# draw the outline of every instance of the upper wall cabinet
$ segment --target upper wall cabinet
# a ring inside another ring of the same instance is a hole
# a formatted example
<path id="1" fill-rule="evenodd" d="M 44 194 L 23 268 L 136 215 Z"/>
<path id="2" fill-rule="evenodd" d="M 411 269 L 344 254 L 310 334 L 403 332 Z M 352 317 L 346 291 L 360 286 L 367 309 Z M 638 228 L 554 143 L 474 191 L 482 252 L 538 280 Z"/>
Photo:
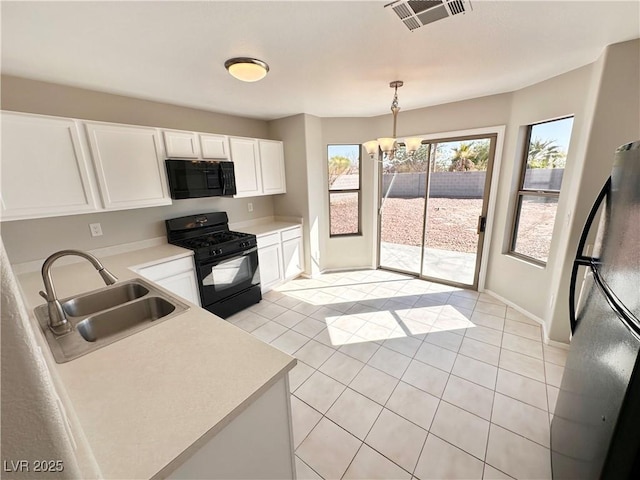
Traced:
<path id="1" fill-rule="evenodd" d="M 166 155 L 169 158 L 199 158 L 199 151 L 196 133 L 192 132 L 174 131 L 164 130 L 163 133 Z"/>
<path id="2" fill-rule="evenodd" d="M 76 121 L 69 119 L 3 112 L 1 116 L 2 129 L 1 170 L 1 187 L 0 191 L 2 220 L 12 220 L 86 213 L 96 210 L 95 195 L 95 188 L 91 181 L 89 162 L 81 141 L 79 125 Z"/>
<path id="3" fill-rule="evenodd" d="M 199 136 L 202 155 L 202 158 L 207 159 L 229 159 L 229 141 L 228 137 L 224 135 L 206 134 L 200 133 Z"/>
<path id="4" fill-rule="evenodd" d="M 164 141 L 166 156 L 168 158 L 205 159 L 229 159 L 229 144 L 228 137 L 224 135 L 170 130 L 163 130 Z"/>
<path id="5" fill-rule="evenodd" d="M 286 193 L 286 188 L 284 159 L 283 142 L 279 141 L 263 140 L 258 140 L 259 148 L 262 177 L 262 191 L 264 195 Z"/>
<path id="6" fill-rule="evenodd" d="M 231 137 L 230 140 L 231 158 L 234 163 L 236 186 L 237 193 L 234 197 L 246 197 L 263 195 L 261 181 L 261 168 L 259 155 L 258 142 L 256 139 L 247 138 Z"/>
<path id="7" fill-rule="evenodd" d="M 102 199 L 106 209 L 117 210 L 171 204 L 167 183 L 158 130 L 153 128 L 97 123 L 85 123 Z"/>
<path id="8" fill-rule="evenodd" d="M 235 197 L 247 197 L 285 193 L 286 190 L 283 145 L 282 141 L 276 141 L 236 137 L 230 137 L 231 158 L 235 165 L 235 173 L 237 193 Z"/>

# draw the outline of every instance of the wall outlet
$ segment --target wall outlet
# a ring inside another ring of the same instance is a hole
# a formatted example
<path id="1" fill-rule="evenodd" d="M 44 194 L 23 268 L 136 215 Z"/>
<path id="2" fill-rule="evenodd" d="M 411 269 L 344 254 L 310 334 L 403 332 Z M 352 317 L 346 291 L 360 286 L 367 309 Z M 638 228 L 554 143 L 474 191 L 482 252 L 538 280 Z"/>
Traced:
<path id="1" fill-rule="evenodd" d="M 93 237 L 102 236 L 103 234 L 100 223 L 91 223 L 93 224 L 89 224 L 89 227 L 91 232 L 91 236 Z"/>
<path id="2" fill-rule="evenodd" d="M 253 204 L 250 202 L 249 201 L 247 205 L 248 211 L 249 212 L 253 212 Z"/>

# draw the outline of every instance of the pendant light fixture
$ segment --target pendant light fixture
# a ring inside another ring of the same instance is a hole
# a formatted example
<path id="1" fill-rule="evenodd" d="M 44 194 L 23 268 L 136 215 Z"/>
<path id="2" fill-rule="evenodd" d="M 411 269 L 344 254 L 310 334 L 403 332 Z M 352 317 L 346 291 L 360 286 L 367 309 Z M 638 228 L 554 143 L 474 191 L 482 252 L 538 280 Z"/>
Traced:
<path id="1" fill-rule="evenodd" d="M 258 59 L 246 57 L 236 57 L 226 61 L 224 65 L 231 75 L 242 81 L 249 82 L 255 82 L 260 80 L 265 77 L 269 70 L 269 67 L 266 62 Z"/>
<path id="2" fill-rule="evenodd" d="M 393 81 L 388 85 L 394 89 L 394 97 L 391 106 L 391 110 L 393 117 L 393 130 L 392 137 L 383 137 L 376 140 L 365 142 L 363 146 L 372 159 L 378 155 L 378 148 L 382 151 L 384 159 L 388 160 L 392 160 L 395 156 L 396 151 L 398 147 L 398 142 L 396 138 L 397 116 L 400 110 L 398 103 L 397 89 L 403 86 L 403 81 Z M 405 138 L 403 142 L 408 155 L 412 156 L 420 147 L 422 143 L 422 139 L 418 137 Z"/>

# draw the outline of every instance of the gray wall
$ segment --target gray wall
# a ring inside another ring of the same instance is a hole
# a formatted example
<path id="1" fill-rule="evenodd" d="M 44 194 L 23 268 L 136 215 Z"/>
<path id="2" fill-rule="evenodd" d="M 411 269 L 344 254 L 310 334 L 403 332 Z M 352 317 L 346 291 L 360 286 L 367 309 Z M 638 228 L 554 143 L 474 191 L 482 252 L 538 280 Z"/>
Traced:
<path id="1" fill-rule="evenodd" d="M 471 171 L 467 172 L 432 172 L 429 181 L 429 196 L 437 198 L 483 198 L 486 175 L 485 171 Z M 394 186 L 388 194 L 389 198 L 413 198 L 425 196 L 427 173 L 422 173 L 401 173 L 395 174 L 383 174 L 383 195 L 387 196 L 392 181 Z M 529 169 L 525 174 L 527 188 L 539 190 L 560 190 L 564 169 Z"/>
<path id="2" fill-rule="evenodd" d="M 51 253 L 64 248 L 93 249 L 165 236 L 164 219 L 178 216 L 213 211 L 226 211 L 232 223 L 273 215 L 273 195 L 246 199 L 211 198 L 174 201 L 173 205 L 169 206 L 31 220 L 3 222 L 1 226 L 3 238 L 8 255 L 13 264 L 45 258 Z M 93 120 L 253 137 L 280 139 L 277 135 L 271 135 L 266 121 L 221 114 L 183 107 L 3 75 L 2 79 L 1 102 L 2 109 L 24 112 Z M 102 223 L 103 237 L 90 237 L 88 223 Z M 253 212 L 248 213 L 247 202 L 253 203 Z"/>

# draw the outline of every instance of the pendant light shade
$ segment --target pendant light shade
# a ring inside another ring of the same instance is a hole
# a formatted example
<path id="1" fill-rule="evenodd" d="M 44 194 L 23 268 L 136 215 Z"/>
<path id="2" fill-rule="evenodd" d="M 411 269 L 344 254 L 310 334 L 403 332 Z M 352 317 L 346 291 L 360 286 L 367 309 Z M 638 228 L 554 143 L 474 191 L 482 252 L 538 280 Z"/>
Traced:
<path id="1" fill-rule="evenodd" d="M 419 149 L 422 144 L 422 138 L 416 137 L 411 137 L 409 138 L 405 138 L 404 142 L 406 150 L 406 152 L 410 155 L 414 153 Z"/>
<path id="2" fill-rule="evenodd" d="M 232 76 L 242 81 L 249 82 L 255 82 L 264 78 L 269 70 L 269 67 L 266 62 L 254 58 L 244 57 L 231 58 L 225 62 L 225 67 Z"/>

